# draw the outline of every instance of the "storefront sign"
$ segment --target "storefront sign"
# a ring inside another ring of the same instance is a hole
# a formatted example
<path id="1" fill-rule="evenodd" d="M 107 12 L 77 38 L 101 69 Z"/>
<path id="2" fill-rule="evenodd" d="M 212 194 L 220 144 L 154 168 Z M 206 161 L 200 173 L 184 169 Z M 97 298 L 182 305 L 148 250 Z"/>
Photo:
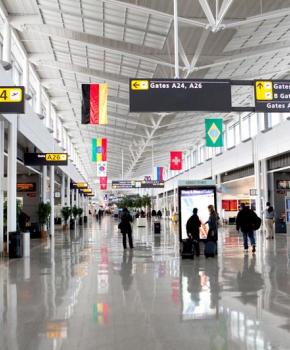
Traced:
<path id="1" fill-rule="evenodd" d="M 0 113 L 9 114 L 24 114 L 25 112 L 25 96 L 24 87 L 20 86 L 16 87 L 0 87 Z"/>
<path id="2" fill-rule="evenodd" d="M 255 81 L 255 90 L 256 108 L 256 112 L 266 112 L 270 113 L 277 112 L 290 112 L 290 81 L 273 81 L 269 80 L 267 81 Z"/>
<path id="3" fill-rule="evenodd" d="M 36 183 L 18 183 L 17 186 L 17 192 L 36 192 Z"/>
<path id="4" fill-rule="evenodd" d="M 68 165 L 68 154 L 66 153 L 25 153 L 24 156 L 24 161 L 25 165 L 36 166 L 45 166 L 43 165 L 52 166 L 64 166 Z"/>
<path id="5" fill-rule="evenodd" d="M 232 107 L 231 104 L 231 84 L 230 80 L 212 80 L 168 79 L 148 79 L 138 80 L 130 79 L 130 112 L 171 112 L 194 111 L 231 112 Z"/>

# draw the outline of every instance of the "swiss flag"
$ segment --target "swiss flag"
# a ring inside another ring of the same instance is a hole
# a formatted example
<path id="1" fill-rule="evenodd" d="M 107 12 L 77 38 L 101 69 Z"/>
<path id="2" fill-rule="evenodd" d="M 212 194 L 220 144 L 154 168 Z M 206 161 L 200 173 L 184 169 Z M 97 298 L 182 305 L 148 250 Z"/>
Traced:
<path id="1" fill-rule="evenodd" d="M 182 151 L 171 151 L 170 154 L 170 170 L 182 170 Z"/>
<path id="2" fill-rule="evenodd" d="M 100 190 L 107 190 L 107 177 L 100 177 Z"/>

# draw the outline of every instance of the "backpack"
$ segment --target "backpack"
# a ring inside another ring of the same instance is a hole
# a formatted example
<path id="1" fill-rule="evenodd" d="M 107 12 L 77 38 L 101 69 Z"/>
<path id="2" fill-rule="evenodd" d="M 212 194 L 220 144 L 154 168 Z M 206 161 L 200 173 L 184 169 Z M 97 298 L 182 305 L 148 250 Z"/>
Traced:
<path id="1" fill-rule="evenodd" d="M 253 218 L 253 222 L 252 226 L 254 231 L 259 230 L 261 226 L 262 221 L 260 217 L 259 217 L 255 214 Z"/>

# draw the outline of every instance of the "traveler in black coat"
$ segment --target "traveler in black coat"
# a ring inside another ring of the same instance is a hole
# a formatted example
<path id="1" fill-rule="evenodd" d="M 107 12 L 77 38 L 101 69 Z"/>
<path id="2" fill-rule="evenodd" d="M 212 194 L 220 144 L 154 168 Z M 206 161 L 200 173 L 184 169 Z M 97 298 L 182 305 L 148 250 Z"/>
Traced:
<path id="1" fill-rule="evenodd" d="M 121 218 L 121 223 L 120 221 L 119 227 L 123 236 L 123 246 L 125 250 L 127 247 L 127 243 L 126 236 L 128 235 L 130 249 L 133 249 L 132 229 L 132 228 L 131 224 L 133 220 L 127 208 L 124 208 L 123 211 Z"/>
<path id="2" fill-rule="evenodd" d="M 199 256 L 200 254 L 200 245 L 199 247 L 200 235 L 199 229 L 201 225 L 201 224 L 200 220 L 197 214 L 198 210 L 199 209 L 195 208 L 193 210 L 193 215 L 189 218 L 187 222 L 186 227 L 187 234 L 189 239 L 193 240 L 194 248 L 196 252 L 196 256 Z"/>
<path id="3" fill-rule="evenodd" d="M 252 252 L 255 253 L 256 249 L 256 243 L 255 239 L 253 226 L 257 217 L 253 210 L 252 210 L 244 204 L 241 204 L 239 213 L 238 214 L 236 220 L 236 227 L 239 232 L 240 229 L 243 235 L 244 243 L 245 254 L 246 253 L 248 252 L 248 239 L 249 237 L 252 247 Z"/>

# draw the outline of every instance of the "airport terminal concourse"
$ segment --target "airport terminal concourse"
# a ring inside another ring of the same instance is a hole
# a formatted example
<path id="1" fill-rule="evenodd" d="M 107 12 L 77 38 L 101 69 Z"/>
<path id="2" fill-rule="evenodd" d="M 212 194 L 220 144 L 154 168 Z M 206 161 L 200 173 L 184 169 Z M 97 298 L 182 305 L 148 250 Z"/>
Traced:
<path id="1" fill-rule="evenodd" d="M 0 350 L 290 350 L 290 0 L 0 0 Z"/>

